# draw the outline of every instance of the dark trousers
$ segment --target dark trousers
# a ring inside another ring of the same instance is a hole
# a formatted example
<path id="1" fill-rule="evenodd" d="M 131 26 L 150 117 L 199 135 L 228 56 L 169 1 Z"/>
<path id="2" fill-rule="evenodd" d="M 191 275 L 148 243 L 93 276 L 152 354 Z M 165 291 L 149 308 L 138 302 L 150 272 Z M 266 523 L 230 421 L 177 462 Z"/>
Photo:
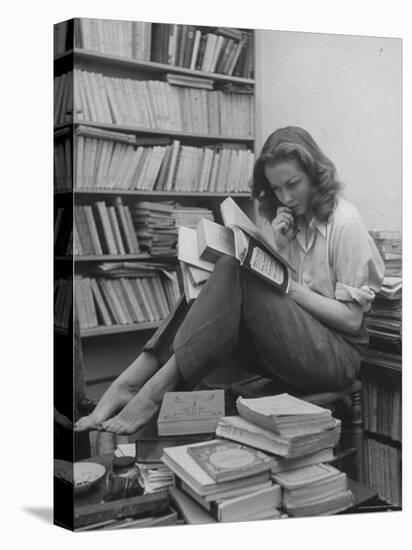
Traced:
<path id="1" fill-rule="evenodd" d="M 346 341 L 339 332 L 326 326 L 303 309 L 289 297 L 280 294 L 266 282 L 240 267 L 239 262 L 232 257 L 222 256 L 216 264 L 214 271 L 191 308 L 182 300 L 162 326 L 149 341 L 143 349 L 153 351 L 161 365 L 174 353 L 181 374 L 188 388 L 194 387 L 220 364 L 225 356 L 236 360 L 242 370 L 260 374 L 275 380 L 279 380 L 300 391 L 315 392 L 339 390 L 348 387 L 358 375 L 360 364 L 360 351 Z"/>

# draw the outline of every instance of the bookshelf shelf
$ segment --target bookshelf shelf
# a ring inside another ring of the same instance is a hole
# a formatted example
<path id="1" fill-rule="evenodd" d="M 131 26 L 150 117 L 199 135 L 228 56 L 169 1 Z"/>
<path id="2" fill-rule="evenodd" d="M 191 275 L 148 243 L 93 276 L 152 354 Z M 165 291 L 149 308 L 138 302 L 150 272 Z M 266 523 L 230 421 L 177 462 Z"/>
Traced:
<path id="1" fill-rule="evenodd" d="M 243 192 L 235 193 L 200 192 L 189 192 L 184 191 L 180 192 L 166 191 L 149 191 L 133 190 L 111 189 L 85 189 L 63 190 L 55 191 L 56 195 L 70 194 L 73 193 L 80 196 L 87 195 L 97 196 L 101 195 L 108 196 L 129 196 L 157 198 L 183 198 L 181 197 L 197 198 L 200 196 L 203 198 L 213 198 L 222 199 L 229 196 L 241 198 L 250 198 L 250 193 Z"/>
<path id="2" fill-rule="evenodd" d="M 124 325 L 102 326 L 94 328 L 86 329 L 81 329 L 81 337 L 93 337 L 102 336 L 110 334 L 118 334 L 139 331 L 153 330 L 157 329 L 161 325 L 161 320 L 156 322 Z"/>
<path id="3" fill-rule="evenodd" d="M 136 260 L 153 260 L 154 258 L 147 253 L 142 253 L 140 254 L 106 255 L 87 255 L 65 256 L 56 256 L 55 259 L 59 261 L 91 262 L 119 261 Z"/>
<path id="4" fill-rule="evenodd" d="M 149 128 L 125 125 L 113 124 L 99 122 L 83 121 L 76 121 L 72 122 L 66 122 L 62 124 L 54 125 L 55 132 L 59 132 L 58 136 L 60 137 L 61 135 L 60 131 L 65 128 L 81 125 L 85 127 L 98 128 L 112 131 L 134 133 L 161 136 L 167 135 L 173 138 L 177 138 L 194 140 L 198 140 L 204 142 L 230 142 L 253 143 L 255 140 L 254 136 L 231 136 L 221 135 L 201 134 L 184 132 L 180 132 L 163 129 L 153 129 Z"/>
<path id="5" fill-rule="evenodd" d="M 194 76 L 212 79 L 216 82 L 240 84 L 243 85 L 254 85 L 256 80 L 239 77 L 229 76 L 224 74 L 199 71 L 173 65 L 165 64 L 149 61 L 141 61 L 89 50 L 85 50 L 80 48 L 75 48 L 55 57 L 55 63 L 63 62 L 72 56 L 74 57 L 74 62 L 79 61 L 88 61 L 92 63 L 97 63 L 105 65 L 137 70 L 158 75 L 170 73 Z"/>

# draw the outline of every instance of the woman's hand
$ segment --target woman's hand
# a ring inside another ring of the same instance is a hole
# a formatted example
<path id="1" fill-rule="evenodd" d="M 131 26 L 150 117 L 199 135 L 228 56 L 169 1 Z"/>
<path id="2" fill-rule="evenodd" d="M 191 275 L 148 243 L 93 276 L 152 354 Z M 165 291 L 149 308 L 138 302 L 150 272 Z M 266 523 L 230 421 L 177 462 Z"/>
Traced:
<path id="1" fill-rule="evenodd" d="M 278 207 L 277 214 L 271 224 L 274 232 L 274 237 L 277 248 L 280 250 L 284 249 L 295 236 L 296 229 L 295 224 L 294 218 L 290 209 L 286 207 Z"/>

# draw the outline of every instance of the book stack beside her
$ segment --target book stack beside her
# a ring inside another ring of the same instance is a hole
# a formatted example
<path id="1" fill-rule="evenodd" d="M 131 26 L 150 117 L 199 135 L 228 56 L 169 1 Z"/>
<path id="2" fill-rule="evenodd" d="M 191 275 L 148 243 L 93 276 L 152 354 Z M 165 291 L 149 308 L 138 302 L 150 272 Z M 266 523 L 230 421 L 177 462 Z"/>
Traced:
<path id="1" fill-rule="evenodd" d="M 396 370 L 401 369 L 402 335 L 402 240 L 400 231 L 371 231 L 370 233 L 373 238 L 385 265 L 384 280 L 381 288 L 377 294 L 365 319 L 367 328 L 370 338 L 370 344 L 365 352 L 364 363 L 374 364 Z"/>
<path id="2" fill-rule="evenodd" d="M 280 395 L 251 399 L 238 398 L 236 403 L 239 416 L 222 417 L 217 426 L 216 435 L 275 455 L 272 467 L 273 479 L 283 487 L 282 507 L 290 516 L 305 516 L 335 513 L 352 506 L 353 496 L 348 488 L 346 475 L 323 463 L 333 459 L 333 447 L 339 442 L 341 430 L 341 422 L 333 417 L 330 410 L 309 403 L 285 393 Z"/>

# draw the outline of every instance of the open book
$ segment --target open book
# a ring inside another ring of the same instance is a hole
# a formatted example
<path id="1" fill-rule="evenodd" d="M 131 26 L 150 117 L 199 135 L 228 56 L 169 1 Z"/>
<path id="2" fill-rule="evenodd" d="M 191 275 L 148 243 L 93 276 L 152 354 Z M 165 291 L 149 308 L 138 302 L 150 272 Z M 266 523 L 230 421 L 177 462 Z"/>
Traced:
<path id="1" fill-rule="evenodd" d="M 228 197 L 221 203 L 221 210 L 224 226 L 202 219 L 197 228 L 199 258 L 214 262 L 223 254 L 235 256 L 242 266 L 250 270 L 271 284 L 283 293 L 287 292 L 289 281 L 289 269 L 293 268 L 279 255 L 275 249 L 263 236 L 255 225 L 240 208 L 232 198 Z"/>

